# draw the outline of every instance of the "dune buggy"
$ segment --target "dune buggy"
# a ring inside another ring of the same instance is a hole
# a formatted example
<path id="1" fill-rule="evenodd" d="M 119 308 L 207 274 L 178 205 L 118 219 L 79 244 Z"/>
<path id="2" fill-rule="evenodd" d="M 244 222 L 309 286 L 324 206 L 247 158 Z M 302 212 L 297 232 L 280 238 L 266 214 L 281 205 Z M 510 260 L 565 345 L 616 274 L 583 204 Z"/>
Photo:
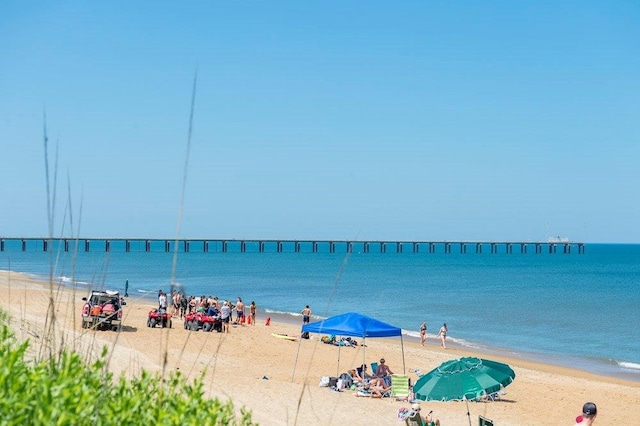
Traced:
<path id="1" fill-rule="evenodd" d="M 147 326 L 153 328 L 157 325 L 161 326 L 163 328 L 167 327 L 172 329 L 172 315 L 167 312 L 166 311 L 162 312 L 158 309 L 154 309 L 149 311 L 148 315 Z"/>
<path id="2" fill-rule="evenodd" d="M 198 312 L 196 313 L 190 313 L 184 316 L 184 328 L 188 330 L 197 331 L 201 329 L 206 332 L 214 330 L 218 332 L 222 332 L 222 322 L 218 316 L 206 316 L 204 313 Z"/>

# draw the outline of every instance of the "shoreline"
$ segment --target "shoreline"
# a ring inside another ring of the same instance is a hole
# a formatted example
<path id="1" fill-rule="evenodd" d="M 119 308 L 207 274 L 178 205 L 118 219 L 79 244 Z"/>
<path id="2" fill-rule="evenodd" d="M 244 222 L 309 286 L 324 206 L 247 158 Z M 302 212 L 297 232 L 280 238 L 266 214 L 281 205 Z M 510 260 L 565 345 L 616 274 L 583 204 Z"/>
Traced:
<path id="1" fill-rule="evenodd" d="M 180 318 L 174 318 L 172 329 L 147 328 L 146 314 L 154 305 L 154 300 L 129 298 L 125 307 L 123 332 L 81 330 L 79 320 L 83 291 L 54 283 L 33 280 L 23 274 L 0 272 L 0 307 L 12 315 L 11 326 L 20 337 L 30 339 L 35 348 L 52 340 L 44 338 L 45 319 L 42 315 L 53 295 L 56 308 L 56 324 L 65 338 L 60 340 L 72 345 L 85 356 L 97 355 L 105 344 L 109 349 L 109 368 L 115 375 L 138 376 L 142 369 L 153 372 L 181 371 L 189 378 L 204 377 L 207 396 L 233 400 L 237 409 L 243 406 L 252 411 L 254 421 L 267 425 L 362 423 L 397 424 L 396 411 L 408 403 L 368 398 L 355 398 L 352 391 L 335 392 L 317 386 L 321 376 L 337 374 L 358 365 L 364 360 L 368 363 L 384 357 L 396 373 L 402 373 L 403 365 L 412 382 L 417 379 L 417 371 L 425 373 L 447 359 L 483 355 L 452 344 L 447 350 L 441 349 L 433 338 L 423 348 L 417 339 L 408 338 L 366 339 L 366 347 L 342 348 L 321 343 L 319 334 L 296 342 L 273 338 L 272 333 L 299 335 L 301 322 L 295 317 L 271 313 L 271 326 L 265 327 L 265 312 L 259 316 L 255 326 L 233 326 L 229 334 L 184 331 Z M 570 424 L 586 400 L 596 401 L 600 412 L 598 424 L 633 424 L 637 416 L 634 411 L 640 383 L 600 376 L 578 370 L 499 355 L 490 358 L 509 364 L 516 372 L 516 380 L 507 387 L 501 402 L 473 402 L 468 406 L 474 419 L 481 415 L 501 425 L 521 425 L 540 416 L 540 407 L 545 407 L 545 421 L 550 424 Z M 433 409 L 443 425 L 467 424 L 465 405 L 457 402 L 431 402 L 421 402 L 423 409 Z"/>
<path id="2" fill-rule="evenodd" d="M 457 339 L 449 337 L 447 341 L 447 348 L 464 351 L 475 354 L 474 356 L 499 358 L 510 361 L 521 361 L 527 363 L 534 363 L 548 366 L 550 372 L 557 368 L 565 368 L 580 373 L 588 374 L 605 379 L 610 379 L 617 383 L 627 382 L 640 384 L 640 369 L 630 368 L 626 369 L 615 362 L 607 363 L 602 361 L 590 360 L 565 354 L 555 354 L 530 351 L 522 351 L 518 349 L 481 345 L 474 342 L 460 343 Z M 302 315 L 298 313 L 268 310 L 264 310 L 258 307 L 257 314 L 258 321 L 271 317 L 274 322 L 301 327 L 302 323 Z M 145 292 L 137 292 L 129 294 L 128 299 L 137 300 L 141 303 L 146 303 L 151 306 L 155 303 L 156 291 L 152 290 Z M 74 281 L 61 279 L 59 276 L 56 285 L 77 291 L 89 291 L 89 283 L 79 282 L 74 285 Z M 0 269 L 0 274 L 5 273 L 17 274 L 46 285 L 48 277 L 41 275 Z M 420 339 L 418 333 L 402 329 L 403 337 L 406 341 L 419 344 Z M 440 349 L 440 340 L 434 334 L 427 334 L 426 346 L 433 349 Z M 325 318 L 314 315 L 311 322 L 318 321 Z"/>

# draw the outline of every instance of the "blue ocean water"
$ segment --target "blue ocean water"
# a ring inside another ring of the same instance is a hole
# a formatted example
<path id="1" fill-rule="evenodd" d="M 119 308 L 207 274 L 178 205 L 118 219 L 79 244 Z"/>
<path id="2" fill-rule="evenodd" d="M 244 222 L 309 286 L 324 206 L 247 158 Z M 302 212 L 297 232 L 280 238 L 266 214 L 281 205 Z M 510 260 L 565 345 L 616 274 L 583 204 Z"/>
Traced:
<path id="1" fill-rule="evenodd" d="M 640 381 L 640 245 L 589 244 L 583 254 L 541 253 L 500 252 L 492 255 L 487 249 L 482 254 L 453 252 L 386 253 L 358 250 L 348 254 L 345 249 L 331 253 L 325 248 L 313 254 L 308 247 L 297 253 L 287 246 L 281 253 L 271 249 L 261 253 L 252 246 L 241 252 L 236 246 L 223 253 L 216 245 L 207 252 L 192 246 L 189 252 L 165 252 L 163 247 L 152 247 L 150 253 L 135 244 L 128 253 L 115 242 L 109 252 L 94 248 L 89 251 L 71 249 L 66 253 L 58 243 L 46 252 L 34 245 L 22 252 L 19 241 L 8 240 L 0 257 L 0 268 L 48 277 L 53 265 L 53 276 L 64 284 L 123 290 L 128 280 L 130 295 L 154 297 L 160 287 L 168 291 L 173 281 L 192 295 L 213 295 L 234 301 L 240 295 L 245 302 L 255 301 L 260 310 L 296 316 L 307 303 L 316 317 L 326 317 L 350 311 L 357 311 L 400 327 L 415 337 L 422 321 L 428 322 L 428 334 L 433 335 L 445 321 L 453 342 L 473 348 L 575 367 L 600 374 Z"/>

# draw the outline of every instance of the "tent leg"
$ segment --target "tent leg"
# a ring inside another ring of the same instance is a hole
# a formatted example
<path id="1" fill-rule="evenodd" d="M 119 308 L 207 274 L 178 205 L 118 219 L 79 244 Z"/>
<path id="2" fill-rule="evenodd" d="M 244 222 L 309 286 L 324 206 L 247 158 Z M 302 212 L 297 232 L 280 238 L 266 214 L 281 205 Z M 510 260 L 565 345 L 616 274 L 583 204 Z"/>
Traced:
<path id="1" fill-rule="evenodd" d="M 405 356 L 404 350 L 403 339 L 402 334 L 400 334 L 401 342 L 402 353 L 403 369 L 403 374 L 406 375 L 406 371 Z"/>
<path id="2" fill-rule="evenodd" d="M 296 355 L 292 376 L 291 382 L 293 383 L 294 382 L 295 372 L 299 355 L 300 347 L 302 339 L 298 339 L 298 346 L 297 350 Z"/>

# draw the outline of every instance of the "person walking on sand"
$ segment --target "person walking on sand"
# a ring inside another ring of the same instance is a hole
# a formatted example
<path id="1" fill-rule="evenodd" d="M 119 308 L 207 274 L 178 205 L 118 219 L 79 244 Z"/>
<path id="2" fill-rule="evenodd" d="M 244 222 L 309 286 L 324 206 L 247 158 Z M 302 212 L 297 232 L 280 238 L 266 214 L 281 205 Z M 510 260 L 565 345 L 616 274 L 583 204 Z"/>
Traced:
<path id="1" fill-rule="evenodd" d="M 427 326 L 426 322 L 423 322 L 420 327 L 420 334 L 421 344 L 423 347 L 426 339 L 427 331 Z"/>
<path id="2" fill-rule="evenodd" d="M 448 332 L 448 328 L 446 323 L 444 323 L 442 327 L 440 329 L 438 335 L 441 339 L 441 345 L 445 350 L 446 348 L 446 342 L 445 344 L 447 334 Z"/>
<path id="3" fill-rule="evenodd" d="M 310 305 L 306 305 L 304 309 L 300 312 L 303 316 L 303 324 L 306 324 L 310 322 L 311 310 L 309 306 Z"/>

